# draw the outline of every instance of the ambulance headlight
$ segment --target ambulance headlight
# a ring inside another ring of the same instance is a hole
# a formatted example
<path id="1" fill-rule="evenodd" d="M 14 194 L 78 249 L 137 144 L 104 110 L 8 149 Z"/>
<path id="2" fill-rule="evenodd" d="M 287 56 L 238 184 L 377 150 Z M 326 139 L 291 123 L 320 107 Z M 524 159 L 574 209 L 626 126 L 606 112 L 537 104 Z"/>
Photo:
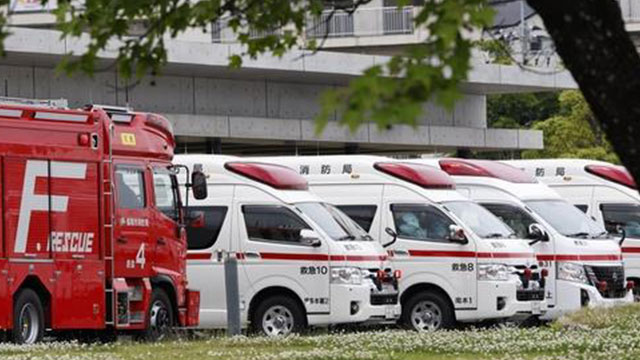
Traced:
<path id="1" fill-rule="evenodd" d="M 557 277 L 559 280 L 563 280 L 581 283 L 589 284 L 589 282 L 585 269 L 583 265 L 569 262 L 558 262 L 557 267 Z"/>
<path id="2" fill-rule="evenodd" d="M 354 267 L 331 267 L 331 283 L 333 284 L 354 285 L 358 285 L 362 284 L 362 274 L 361 269 Z"/>
<path id="3" fill-rule="evenodd" d="M 493 281 L 505 281 L 509 280 L 511 272 L 510 267 L 504 264 L 479 264 L 477 274 L 478 280 Z"/>

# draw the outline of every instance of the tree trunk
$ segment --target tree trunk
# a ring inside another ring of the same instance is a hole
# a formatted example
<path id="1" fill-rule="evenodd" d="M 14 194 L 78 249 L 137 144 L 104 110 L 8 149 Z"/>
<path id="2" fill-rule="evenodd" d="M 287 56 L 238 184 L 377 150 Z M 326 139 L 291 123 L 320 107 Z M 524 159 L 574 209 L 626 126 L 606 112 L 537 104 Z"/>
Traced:
<path id="1" fill-rule="evenodd" d="M 593 112 L 621 160 L 636 180 L 640 180 L 640 57 L 626 30 L 618 2 L 614 0 L 527 0 L 530 6 L 536 10 L 543 20 L 547 30 L 555 42 L 558 53 L 578 84 Z"/>

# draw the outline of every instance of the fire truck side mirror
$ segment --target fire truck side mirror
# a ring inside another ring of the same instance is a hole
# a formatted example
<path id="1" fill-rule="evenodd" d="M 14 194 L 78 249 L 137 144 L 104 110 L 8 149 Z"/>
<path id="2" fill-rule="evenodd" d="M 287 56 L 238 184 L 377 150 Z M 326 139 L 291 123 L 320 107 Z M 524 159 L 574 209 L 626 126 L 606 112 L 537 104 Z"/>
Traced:
<path id="1" fill-rule="evenodd" d="M 207 198 L 208 194 L 207 183 L 207 178 L 205 174 L 200 171 L 195 171 L 192 173 L 191 186 L 193 191 L 193 195 L 195 199 L 200 200 Z"/>

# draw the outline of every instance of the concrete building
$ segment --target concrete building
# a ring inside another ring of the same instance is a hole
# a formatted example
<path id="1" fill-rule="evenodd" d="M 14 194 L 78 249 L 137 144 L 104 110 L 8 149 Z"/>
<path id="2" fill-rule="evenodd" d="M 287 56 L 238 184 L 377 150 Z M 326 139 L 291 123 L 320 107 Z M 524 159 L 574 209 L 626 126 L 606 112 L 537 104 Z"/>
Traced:
<path id="1" fill-rule="evenodd" d="M 225 39 L 223 29 L 219 39 L 195 30 L 167 42 L 169 61 L 161 76 L 134 82 L 120 79 L 111 65 L 115 54 L 108 51 L 101 54 L 100 68 L 92 79 L 82 76 L 56 76 L 55 66 L 68 51 L 82 52 L 88 39 L 61 40 L 58 32 L 47 29 L 52 20 L 47 12 L 16 13 L 11 19 L 13 33 L 6 41 L 7 56 L 0 60 L 0 95 L 39 98 L 67 98 L 71 106 L 79 106 L 89 102 L 130 106 L 135 109 L 163 113 L 173 123 L 182 152 L 221 152 L 233 154 L 351 153 L 360 152 L 383 153 L 417 153 L 460 149 L 489 150 L 539 149 L 543 147 L 543 135 L 540 131 L 486 128 L 486 94 L 560 90 L 576 86 L 567 72 L 545 75 L 524 71 L 518 67 L 486 64 L 481 60 L 474 60 L 474 68 L 461 86 L 463 96 L 451 113 L 432 104 L 425 104 L 425 111 L 415 128 L 403 125 L 381 130 L 374 124 L 365 124 L 354 133 L 339 125 L 335 116 L 322 134 L 316 135 L 314 119 L 319 110 L 318 97 L 327 89 L 344 86 L 369 66 L 386 62 L 389 58 L 382 54 L 395 52 L 403 45 L 419 41 L 424 35 L 412 28 L 401 14 L 417 11 L 398 9 L 379 1 L 352 15 L 347 25 L 330 25 L 335 34 L 325 45 L 332 50 L 311 55 L 304 51 L 294 51 L 281 58 L 262 56 L 256 60 L 246 59 L 241 69 L 233 70 L 227 66 L 229 55 L 240 52 L 239 46 Z"/>

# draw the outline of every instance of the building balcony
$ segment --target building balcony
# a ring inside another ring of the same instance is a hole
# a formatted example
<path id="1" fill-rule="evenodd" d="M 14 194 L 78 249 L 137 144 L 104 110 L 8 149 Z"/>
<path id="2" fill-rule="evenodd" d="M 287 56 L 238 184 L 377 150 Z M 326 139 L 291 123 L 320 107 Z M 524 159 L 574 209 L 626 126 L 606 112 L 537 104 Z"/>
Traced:
<path id="1" fill-rule="evenodd" d="M 320 16 L 309 18 L 305 34 L 307 40 L 323 41 L 323 48 L 345 48 L 363 46 L 410 44 L 424 40 L 426 32 L 416 30 L 412 21 L 418 10 L 414 5 L 400 8 L 394 6 L 387 6 L 383 7 L 363 7 L 352 12 L 326 10 Z M 231 43 L 236 42 L 236 38 L 224 19 L 212 24 L 211 41 L 215 43 Z M 250 37 L 257 38 L 278 33 L 277 31 L 269 32 L 260 32 L 250 31 Z"/>

